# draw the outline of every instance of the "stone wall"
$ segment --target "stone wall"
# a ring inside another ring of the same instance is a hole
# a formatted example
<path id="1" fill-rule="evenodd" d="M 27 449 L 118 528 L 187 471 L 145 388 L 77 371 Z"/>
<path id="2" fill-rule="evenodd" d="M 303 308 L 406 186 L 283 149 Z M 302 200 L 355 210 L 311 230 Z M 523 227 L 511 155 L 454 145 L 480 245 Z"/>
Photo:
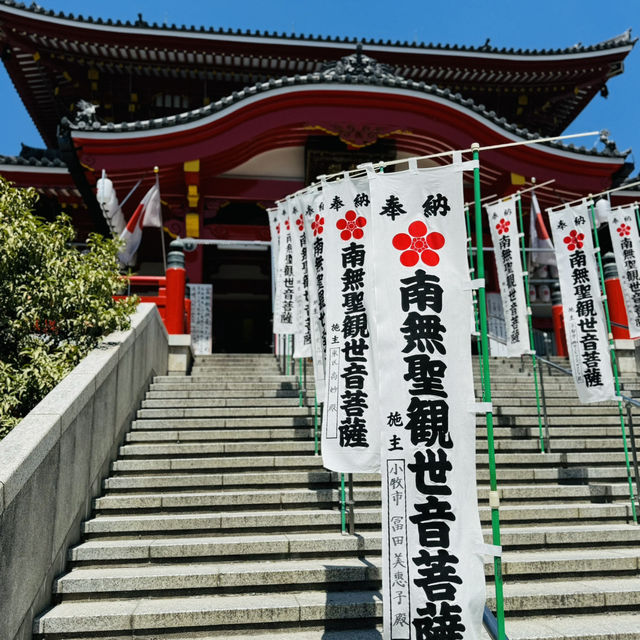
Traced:
<path id="1" fill-rule="evenodd" d="M 0 639 L 5 640 L 25 640 L 30 638 L 33 617 L 47 607 L 52 595 L 52 581 L 64 570 L 68 547 L 80 540 L 81 524 L 92 512 L 92 499 L 101 492 L 101 484 L 152 377 L 167 373 L 168 341 L 166 331 L 154 304 L 141 304 L 133 317 L 131 330 L 110 334 L 0 442 Z"/>

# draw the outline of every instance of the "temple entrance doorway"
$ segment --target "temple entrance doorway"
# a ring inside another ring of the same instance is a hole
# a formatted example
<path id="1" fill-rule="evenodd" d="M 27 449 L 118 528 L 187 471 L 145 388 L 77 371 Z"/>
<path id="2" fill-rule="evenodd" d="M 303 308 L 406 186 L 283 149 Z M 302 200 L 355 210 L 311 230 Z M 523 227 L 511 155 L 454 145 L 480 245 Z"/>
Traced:
<path id="1" fill-rule="evenodd" d="M 252 203 L 232 203 L 221 209 L 210 223 L 213 235 L 230 238 L 216 244 L 206 244 L 203 248 L 203 283 L 212 284 L 212 353 L 262 353 L 271 351 L 272 335 L 272 283 L 270 246 L 265 242 L 270 235 L 264 233 L 264 227 L 268 228 L 268 220 L 265 210 Z M 260 242 L 253 242 L 247 238 L 265 238 Z M 246 238 L 236 240 L 231 238 Z"/>

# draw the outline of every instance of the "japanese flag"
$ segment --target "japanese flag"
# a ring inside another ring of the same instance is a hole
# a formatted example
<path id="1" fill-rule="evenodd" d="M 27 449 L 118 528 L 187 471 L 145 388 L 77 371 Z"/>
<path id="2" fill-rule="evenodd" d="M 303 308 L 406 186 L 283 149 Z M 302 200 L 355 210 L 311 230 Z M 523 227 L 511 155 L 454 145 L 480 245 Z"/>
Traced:
<path id="1" fill-rule="evenodd" d="M 149 190 L 140 203 L 124 229 L 120 235 L 120 239 L 126 243 L 118 255 L 120 261 L 123 266 L 131 266 L 134 261 L 134 257 L 140 244 L 142 237 L 142 227 L 161 227 L 161 205 L 159 187 L 157 181 Z"/>

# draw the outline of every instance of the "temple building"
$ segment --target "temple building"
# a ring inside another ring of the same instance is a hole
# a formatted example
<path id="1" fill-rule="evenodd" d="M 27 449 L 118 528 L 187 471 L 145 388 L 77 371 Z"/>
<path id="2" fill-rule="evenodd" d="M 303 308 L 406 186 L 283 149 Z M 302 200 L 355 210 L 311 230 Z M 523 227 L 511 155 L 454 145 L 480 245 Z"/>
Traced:
<path id="1" fill-rule="evenodd" d="M 214 350 L 265 351 L 270 340 L 271 270 L 268 252 L 245 243 L 270 238 L 265 208 L 324 174 L 355 167 L 362 162 L 394 159 L 469 147 L 475 141 L 485 146 L 560 135 L 597 94 L 607 96 L 607 80 L 622 73 L 625 58 L 636 43 L 629 31 L 598 44 L 557 50 L 521 50 L 447 45 L 334 38 L 150 24 L 141 15 L 135 23 L 96 19 L 59 13 L 9 0 L 0 0 L 0 48 L 3 62 L 47 149 L 23 148 L 19 156 L 0 155 L 0 174 L 19 186 L 34 186 L 40 193 L 43 216 L 68 211 L 82 241 L 90 231 L 109 232 L 95 196 L 95 183 L 105 170 L 121 200 L 139 183 L 123 209 L 128 218 L 154 179 L 153 166 L 158 166 L 166 239 L 186 236 L 213 241 L 187 254 L 187 272 L 190 283 L 213 283 Z M 634 170 L 627 155 L 604 135 L 599 149 L 554 142 L 486 151 L 481 154 L 482 194 L 502 196 L 532 183 L 556 180 L 537 191 L 542 208 L 623 184 Z M 135 269 L 142 274 L 162 273 L 162 255 L 157 230 L 146 230 Z M 536 326 L 550 329 L 550 303 L 539 303 L 534 311 Z M 638 196 L 637 190 L 616 198 L 619 203 Z M 239 246 L 215 245 L 216 240 L 236 240 Z"/>

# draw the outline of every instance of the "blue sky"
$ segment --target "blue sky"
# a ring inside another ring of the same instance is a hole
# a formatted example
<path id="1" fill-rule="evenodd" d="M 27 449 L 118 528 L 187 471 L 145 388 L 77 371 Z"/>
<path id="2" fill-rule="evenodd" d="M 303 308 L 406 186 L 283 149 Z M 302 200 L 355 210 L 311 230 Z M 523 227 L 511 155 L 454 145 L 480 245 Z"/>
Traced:
<path id="1" fill-rule="evenodd" d="M 146 21 L 245 29 L 255 29 L 307 35 L 311 34 L 454 44 L 480 46 L 489 38 L 492 46 L 526 48 L 564 48 L 578 43 L 593 44 L 617 35 L 631 27 L 634 35 L 640 35 L 640 2 L 636 0 L 539 0 L 535 2 L 515 2 L 511 0 L 460 0 L 456 3 L 433 0 L 360 1 L 350 0 L 324 0 L 319 3 L 289 0 L 191 0 L 186 3 L 164 0 L 145 2 L 138 0 L 111 0 L 107 3 L 88 3 L 84 0 L 39 0 L 39 4 L 47 9 L 99 17 L 134 21 L 141 12 Z M 610 95 L 607 99 L 597 96 L 566 133 L 608 129 L 621 150 L 631 147 L 635 150 L 636 167 L 633 176 L 640 170 L 640 118 L 638 112 L 640 93 L 640 41 L 627 58 L 625 72 L 608 83 Z M 43 146 L 40 137 L 27 114 L 4 69 L 0 65 L 0 154 L 18 154 L 21 142 L 36 146 Z M 576 144 L 592 145 L 594 138 L 588 138 Z"/>

